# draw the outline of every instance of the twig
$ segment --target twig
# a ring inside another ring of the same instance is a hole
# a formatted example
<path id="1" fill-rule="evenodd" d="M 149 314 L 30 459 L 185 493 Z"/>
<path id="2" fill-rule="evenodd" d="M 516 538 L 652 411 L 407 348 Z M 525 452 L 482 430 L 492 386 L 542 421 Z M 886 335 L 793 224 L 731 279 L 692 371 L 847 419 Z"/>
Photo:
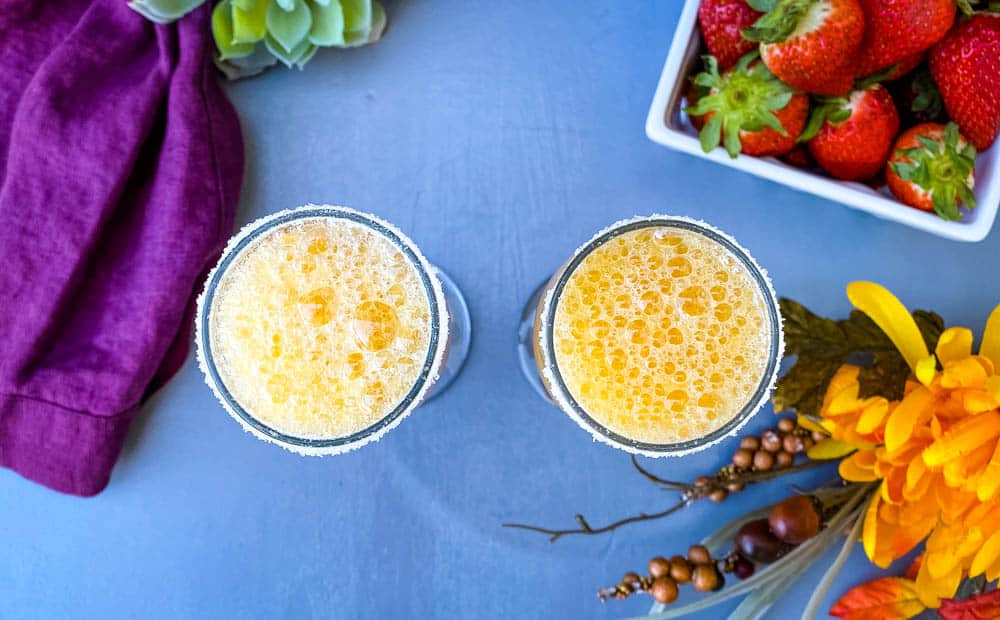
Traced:
<path id="1" fill-rule="evenodd" d="M 685 490 L 689 485 L 686 483 L 663 479 L 648 471 L 640 465 L 635 455 L 631 455 L 631 461 L 634 468 L 643 476 L 655 484 L 662 485 L 674 490 Z"/>
<path id="2" fill-rule="evenodd" d="M 554 542 L 563 536 L 577 534 L 595 535 L 605 533 L 625 525 L 638 522 L 654 520 L 663 518 L 687 506 L 691 500 L 682 500 L 673 506 L 659 513 L 649 514 L 643 513 L 614 522 L 599 528 L 593 528 L 581 514 L 574 515 L 579 524 L 580 528 L 559 530 L 523 524 L 511 523 L 503 523 L 502 527 L 527 530 L 549 535 L 549 541 Z"/>
<path id="3" fill-rule="evenodd" d="M 780 469 L 761 471 L 734 472 L 725 468 L 705 485 L 679 483 L 662 479 L 641 467 L 633 455 L 632 462 L 636 469 L 645 477 L 653 482 L 681 492 L 681 497 L 677 504 L 659 513 L 649 514 L 644 513 L 619 520 L 599 528 L 593 528 L 581 514 L 574 515 L 580 527 L 571 529 L 553 529 L 517 523 L 503 523 L 502 527 L 527 530 L 549 535 L 549 541 L 554 542 L 565 535 L 578 534 L 594 535 L 601 534 L 632 523 L 655 520 L 666 517 L 698 500 L 711 495 L 713 491 L 723 489 L 734 483 L 750 484 L 770 480 L 780 476 L 808 470 L 828 464 L 831 461 L 810 461 Z"/>

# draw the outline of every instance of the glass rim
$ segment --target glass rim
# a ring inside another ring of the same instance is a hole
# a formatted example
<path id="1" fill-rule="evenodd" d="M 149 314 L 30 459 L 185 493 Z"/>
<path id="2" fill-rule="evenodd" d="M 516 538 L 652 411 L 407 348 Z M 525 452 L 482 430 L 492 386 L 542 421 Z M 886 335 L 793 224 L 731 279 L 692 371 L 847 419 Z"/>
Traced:
<path id="1" fill-rule="evenodd" d="M 760 267 L 747 250 L 726 233 L 704 222 L 686 217 L 656 214 L 620 221 L 600 231 L 585 244 L 576 250 L 571 258 L 557 273 L 557 281 L 542 298 L 538 311 L 542 313 L 541 348 L 544 363 L 543 378 L 557 406 L 590 432 L 595 439 L 629 452 L 651 456 L 678 456 L 702 450 L 737 432 L 764 405 L 776 382 L 784 347 L 781 316 L 777 297 L 766 271 Z M 571 393 L 562 376 L 554 349 L 554 325 L 555 313 L 564 288 L 583 260 L 598 247 L 626 233 L 650 227 L 676 228 L 701 235 L 720 245 L 738 260 L 750 274 L 765 305 L 770 324 L 769 360 L 756 389 L 739 413 L 721 427 L 701 437 L 673 443 L 657 443 L 643 442 L 617 433 L 595 419 L 582 407 Z"/>
<path id="2" fill-rule="evenodd" d="M 342 206 L 308 204 L 301 207 L 281 211 L 252 221 L 232 237 L 206 281 L 204 289 L 198 300 L 196 323 L 196 343 L 199 365 L 206 381 L 228 413 L 246 429 L 262 439 L 303 454 L 334 454 L 352 449 L 378 439 L 397 425 L 424 400 L 442 368 L 448 340 L 449 317 L 441 284 L 433 274 L 434 268 L 423 255 L 412 240 L 391 224 L 373 215 Z M 325 438 L 298 437 L 275 429 L 254 416 L 233 396 L 218 370 L 211 344 L 211 325 L 212 307 L 218 287 L 230 267 L 249 246 L 277 228 L 302 220 L 331 218 L 344 219 L 372 230 L 384 237 L 405 255 L 418 274 L 428 298 L 431 318 L 431 330 L 427 353 L 420 372 L 413 386 L 394 409 L 369 426 L 347 436 Z"/>

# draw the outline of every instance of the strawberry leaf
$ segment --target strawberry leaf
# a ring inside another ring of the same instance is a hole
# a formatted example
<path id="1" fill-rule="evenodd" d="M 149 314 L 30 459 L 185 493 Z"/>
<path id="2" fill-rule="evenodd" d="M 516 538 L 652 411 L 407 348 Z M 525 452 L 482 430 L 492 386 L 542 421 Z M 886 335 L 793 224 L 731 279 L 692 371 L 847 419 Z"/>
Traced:
<path id="1" fill-rule="evenodd" d="M 746 0 L 747 4 L 752 8 L 761 13 L 766 13 L 772 10 L 778 0 Z"/>
<path id="2" fill-rule="evenodd" d="M 817 135 L 825 123 L 836 124 L 847 120 L 851 114 L 850 110 L 846 108 L 848 101 L 845 97 L 817 97 L 803 132 L 796 141 L 802 143 L 807 142 Z"/>
<path id="3" fill-rule="evenodd" d="M 748 28 L 741 30 L 743 38 L 750 41 L 770 43 L 782 42 L 795 31 L 816 0 L 777 0 L 773 7 Z"/>

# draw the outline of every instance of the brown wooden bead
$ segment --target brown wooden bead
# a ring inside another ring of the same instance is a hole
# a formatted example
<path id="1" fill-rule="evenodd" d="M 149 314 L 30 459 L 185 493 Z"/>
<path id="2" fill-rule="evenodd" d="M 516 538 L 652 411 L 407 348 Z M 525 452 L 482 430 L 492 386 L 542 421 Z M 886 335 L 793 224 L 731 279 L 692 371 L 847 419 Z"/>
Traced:
<path id="1" fill-rule="evenodd" d="M 803 439 L 793 434 L 789 434 L 784 437 L 782 443 L 784 451 L 791 454 L 795 454 L 803 451 Z"/>
<path id="2" fill-rule="evenodd" d="M 727 484 L 727 490 L 732 493 L 736 493 L 741 491 L 746 487 L 745 483 L 741 482 L 734 481 Z"/>
<path id="3" fill-rule="evenodd" d="M 773 455 L 770 451 L 760 450 L 753 455 L 753 469 L 759 471 L 768 471 L 773 467 L 775 460 L 774 453 Z"/>
<path id="4" fill-rule="evenodd" d="M 803 452 L 807 451 L 816 444 L 811 437 L 803 437 L 801 440 Z"/>
<path id="5" fill-rule="evenodd" d="M 693 545 L 689 548 L 687 557 L 688 561 L 695 565 L 704 564 L 712 562 L 711 556 L 707 548 L 703 545 Z"/>
<path id="6" fill-rule="evenodd" d="M 786 417 L 779 419 L 777 426 L 778 430 L 783 432 L 788 433 L 792 432 L 796 427 L 795 421 L 791 418 Z"/>
<path id="7" fill-rule="evenodd" d="M 651 585 L 650 592 L 653 597 L 658 603 L 665 604 L 669 604 L 673 602 L 677 599 L 679 593 L 677 584 L 674 580 L 667 576 L 663 576 L 655 578 Z"/>
<path id="8" fill-rule="evenodd" d="M 712 478 L 708 476 L 700 476 L 694 480 L 694 486 L 699 487 L 706 487 L 710 485 L 712 481 Z"/>
<path id="9" fill-rule="evenodd" d="M 787 498 L 772 507 L 768 521 L 770 529 L 777 538 L 783 542 L 794 545 L 802 543 L 815 536 L 819 531 L 821 519 L 814 500 L 808 496 L 800 495 Z"/>
<path id="10" fill-rule="evenodd" d="M 721 502 L 725 500 L 728 496 L 728 490 L 719 488 L 712 491 L 708 496 L 711 501 L 716 502 Z"/>
<path id="11" fill-rule="evenodd" d="M 774 455 L 775 463 L 775 467 L 780 468 L 785 468 L 791 466 L 794 462 L 794 456 L 788 452 L 782 451 Z"/>
<path id="12" fill-rule="evenodd" d="M 640 583 L 640 578 L 638 574 L 634 572 L 627 572 L 623 577 L 621 583 L 626 584 Z"/>
<path id="13" fill-rule="evenodd" d="M 690 563 L 683 557 L 678 555 L 672 557 L 670 560 L 670 576 L 679 584 L 685 584 L 691 580 L 692 570 Z"/>
<path id="14" fill-rule="evenodd" d="M 655 578 L 669 574 L 670 565 L 667 559 L 661 556 L 659 556 L 651 559 L 648 566 L 649 575 Z"/>
<path id="15" fill-rule="evenodd" d="M 692 578 L 693 587 L 700 592 L 706 592 L 715 590 L 720 580 L 720 576 L 714 565 L 708 564 L 701 564 L 695 567 Z"/>
<path id="16" fill-rule="evenodd" d="M 760 439 L 755 436 L 748 436 L 741 439 L 740 444 L 740 448 L 753 452 L 760 448 Z"/>
<path id="17" fill-rule="evenodd" d="M 761 446 L 765 451 L 774 453 L 782 449 L 782 437 L 775 429 L 768 429 L 761 435 Z"/>
<path id="18" fill-rule="evenodd" d="M 741 555 L 756 562 L 765 563 L 773 562 L 781 555 L 782 549 L 781 541 L 772 533 L 767 519 L 759 519 L 743 524 L 734 539 L 734 545 Z"/>
<path id="19" fill-rule="evenodd" d="M 753 455 L 753 451 L 743 448 L 736 450 L 732 458 L 732 463 L 737 467 L 743 469 L 747 469 L 752 465 Z"/>
<path id="20" fill-rule="evenodd" d="M 826 438 L 828 438 L 826 434 L 819 431 L 812 431 L 810 436 L 814 443 L 821 441 Z"/>

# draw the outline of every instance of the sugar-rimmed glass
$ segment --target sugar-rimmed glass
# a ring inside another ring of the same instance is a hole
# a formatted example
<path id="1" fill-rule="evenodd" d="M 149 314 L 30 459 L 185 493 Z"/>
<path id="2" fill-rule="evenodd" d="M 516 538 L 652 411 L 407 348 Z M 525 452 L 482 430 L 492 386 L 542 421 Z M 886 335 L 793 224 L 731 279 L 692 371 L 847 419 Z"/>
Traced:
<path id="1" fill-rule="evenodd" d="M 298 453 L 309 455 L 338 454 L 377 440 L 397 425 L 415 408 L 443 392 L 459 374 L 469 351 L 471 340 L 471 320 L 465 300 L 455 283 L 442 271 L 431 264 L 408 237 L 384 220 L 346 207 L 308 205 L 268 216 L 250 223 L 231 239 L 217 265 L 210 274 L 198 303 L 196 343 L 199 362 L 206 381 L 231 417 L 257 437 Z M 312 220 L 322 220 L 328 218 L 341 219 L 368 229 L 387 240 L 405 256 L 407 262 L 418 275 L 430 309 L 429 343 L 417 380 L 397 405 L 373 424 L 349 435 L 337 437 L 301 437 L 283 432 L 261 421 L 235 398 L 223 379 L 212 347 L 213 309 L 220 283 L 224 282 L 229 269 L 257 241 L 288 226 Z"/>
<path id="2" fill-rule="evenodd" d="M 553 403 L 599 441 L 630 452 L 650 456 L 677 456 L 699 451 L 737 432 L 767 400 L 776 380 L 784 345 L 777 299 L 767 274 L 734 239 L 710 225 L 684 217 L 655 215 L 619 222 L 600 232 L 578 250 L 554 275 L 535 290 L 522 311 L 518 332 L 518 353 L 523 374 L 541 396 Z M 578 267 L 597 248 L 627 233 L 645 228 L 676 229 L 699 235 L 717 245 L 720 251 L 736 259 L 739 265 L 748 272 L 753 283 L 754 293 L 762 304 L 767 321 L 767 349 L 759 353 L 767 359 L 761 377 L 754 391 L 737 414 L 720 427 L 702 436 L 670 443 L 649 443 L 630 438 L 612 430 L 597 420 L 580 405 L 567 386 L 558 364 L 554 347 L 553 328 L 556 312 L 564 289 Z"/>

